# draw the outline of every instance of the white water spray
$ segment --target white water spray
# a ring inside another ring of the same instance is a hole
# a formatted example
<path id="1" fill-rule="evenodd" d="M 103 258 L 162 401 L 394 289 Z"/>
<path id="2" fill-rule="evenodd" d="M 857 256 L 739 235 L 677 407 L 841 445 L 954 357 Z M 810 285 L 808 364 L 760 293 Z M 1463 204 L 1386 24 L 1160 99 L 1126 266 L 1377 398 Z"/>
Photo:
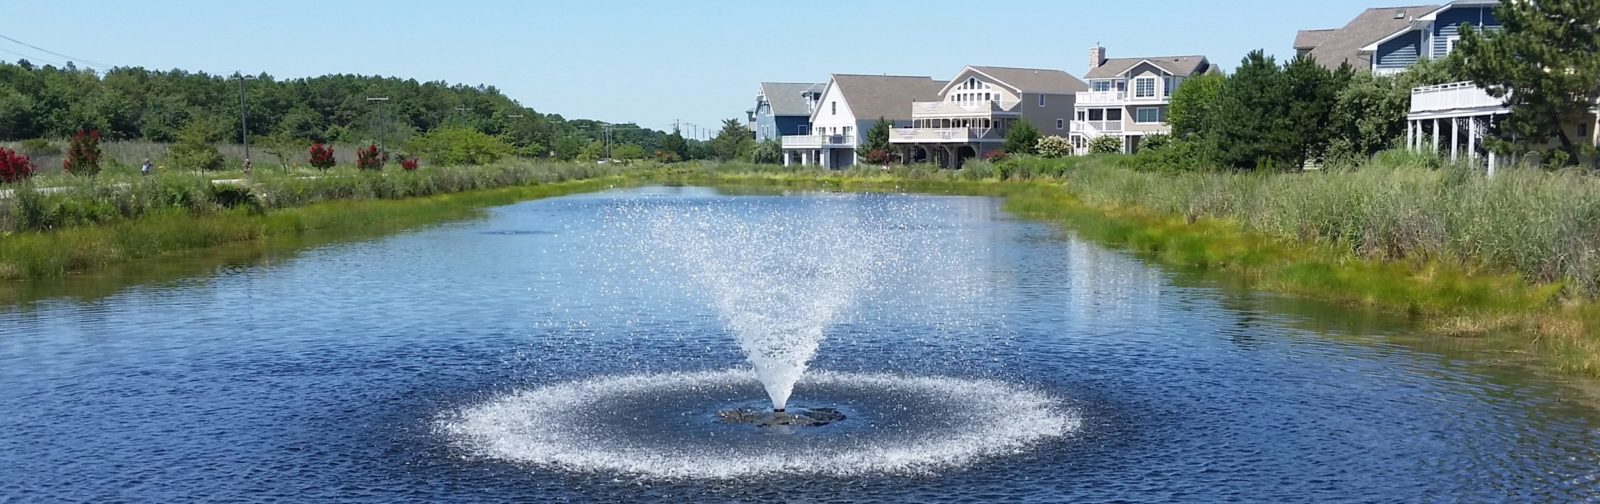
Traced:
<path id="1" fill-rule="evenodd" d="M 827 329 L 872 281 L 877 269 L 894 255 L 883 243 L 882 233 L 873 231 L 868 222 L 838 210 L 795 214 L 761 214 L 741 208 L 690 207 L 665 209 L 653 216 L 648 246 L 671 252 L 723 316 L 768 394 L 775 410 L 785 409 L 796 382 L 800 380 L 825 337 Z"/>

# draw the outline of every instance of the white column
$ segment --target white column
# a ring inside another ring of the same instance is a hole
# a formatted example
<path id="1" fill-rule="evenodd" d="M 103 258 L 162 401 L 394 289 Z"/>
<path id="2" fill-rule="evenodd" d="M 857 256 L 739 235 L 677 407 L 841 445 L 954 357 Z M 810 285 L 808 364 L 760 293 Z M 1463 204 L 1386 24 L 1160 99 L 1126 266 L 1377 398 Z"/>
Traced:
<path id="1" fill-rule="evenodd" d="M 1407 149 L 1414 151 L 1416 150 L 1416 122 L 1409 120 L 1406 123 L 1407 131 L 1406 133 Z"/>
<path id="2" fill-rule="evenodd" d="M 1496 169 L 1497 157 L 1495 152 L 1491 150 L 1488 154 L 1487 161 L 1488 159 L 1487 172 L 1488 176 L 1492 178 L 1495 174 Z"/>
<path id="3" fill-rule="evenodd" d="M 1473 160 L 1477 160 L 1477 146 L 1479 139 L 1479 134 L 1477 122 L 1474 118 L 1468 118 L 1469 124 L 1469 131 L 1467 149 L 1468 147 L 1468 159 Z"/>
<path id="4" fill-rule="evenodd" d="M 1459 118 L 1451 118 L 1451 136 L 1450 161 L 1454 162 L 1458 159 L 1459 147 Z"/>
<path id="5" fill-rule="evenodd" d="M 1440 130 L 1441 128 L 1439 119 L 1433 119 L 1432 144 L 1432 153 L 1436 155 L 1440 154 Z"/>
<path id="6" fill-rule="evenodd" d="M 824 167 L 830 169 L 833 167 L 832 158 L 832 149 L 823 149 L 822 151 L 820 164 Z"/>
<path id="7" fill-rule="evenodd" d="M 791 157 L 792 151 L 788 150 L 783 150 L 783 166 L 788 167 L 792 165 Z"/>
<path id="8" fill-rule="evenodd" d="M 800 151 L 801 161 L 801 165 L 808 166 L 812 164 L 810 153 L 810 149 Z"/>

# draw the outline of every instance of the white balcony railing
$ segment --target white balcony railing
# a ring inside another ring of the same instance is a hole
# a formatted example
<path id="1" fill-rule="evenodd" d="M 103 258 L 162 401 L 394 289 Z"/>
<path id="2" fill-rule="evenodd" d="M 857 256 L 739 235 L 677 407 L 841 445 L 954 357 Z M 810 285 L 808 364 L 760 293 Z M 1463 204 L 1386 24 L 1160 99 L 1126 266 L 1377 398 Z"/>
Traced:
<path id="1" fill-rule="evenodd" d="M 1443 113 L 1455 111 L 1473 111 L 1502 112 L 1506 107 L 1505 102 L 1490 95 L 1484 90 L 1471 82 L 1459 82 L 1447 84 L 1414 88 L 1411 95 L 1410 113 L 1415 114 Z"/>
<path id="2" fill-rule="evenodd" d="M 1151 96 L 1141 97 L 1126 91 L 1091 91 L 1077 93 L 1075 102 L 1077 106 L 1090 105 L 1151 104 L 1162 104 L 1170 102 L 1170 97 L 1158 94 Z"/>
<path id="3" fill-rule="evenodd" d="M 1071 132 L 1078 133 L 1091 137 L 1098 136 L 1105 134 L 1120 134 L 1124 131 L 1123 121 L 1072 121 Z"/>
<path id="4" fill-rule="evenodd" d="M 849 147 L 854 145 L 853 135 L 787 135 L 782 138 L 782 147 L 787 148 L 812 148 L 835 147 Z"/>
<path id="5" fill-rule="evenodd" d="M 993 128 L 898 128 L 891 130 L 890 139 L 891 143 L 958 143 L 988 141 L 1000 141 L 1004 138 Z"/>
<path id="6" fill-rule="evenodd" d="M 982 101 L 974 102 L 944 101 L 935 102 L 913 102 L 913 118 L 926 117 L 990 117 L 997 114 L 1002 115 L 1014 115 L 1020 112 L 1019 102 Z"/>

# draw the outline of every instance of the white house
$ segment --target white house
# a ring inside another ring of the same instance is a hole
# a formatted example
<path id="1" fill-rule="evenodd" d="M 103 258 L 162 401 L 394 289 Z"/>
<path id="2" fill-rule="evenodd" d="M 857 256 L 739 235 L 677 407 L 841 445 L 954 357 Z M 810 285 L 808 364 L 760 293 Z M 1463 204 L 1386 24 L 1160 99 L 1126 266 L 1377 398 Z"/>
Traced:
<path id="1" fill-rule="evenodd" d="M 823 92 L 821 100 L 810 118 L 811 134 L 783 136 L 784 165 L 798 164 L 820 166 L 836 169 L 852 166 L 856 163 L 856 148 L 864 142 L 866 133 L 880 118 L 889 120 L 896 128 L 911 126 L 913 102 L 938 100 L 943 82 L 924 76 L 899 76 L 835 74 L 830 79 Z"/>

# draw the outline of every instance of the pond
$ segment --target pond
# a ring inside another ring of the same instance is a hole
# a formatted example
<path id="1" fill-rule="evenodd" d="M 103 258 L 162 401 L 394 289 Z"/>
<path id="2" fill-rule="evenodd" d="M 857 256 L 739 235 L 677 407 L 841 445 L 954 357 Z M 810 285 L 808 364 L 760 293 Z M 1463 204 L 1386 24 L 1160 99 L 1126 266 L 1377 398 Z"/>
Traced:
<path id="1" fill-rule="evenodd" d="M 1162 269 L 1051 226 L 1012 218 L 990 197 L 798 193 L 738 196 L 707 188 L 647 187 L 534 201 L 490 210 L 487 217 L 394 236 L 319 245 L 255 260 L 229 260 L 165 280 L 101 287 L 94 296 L 40 295 L 0 310 L 0 501 L 365 501 L 378 502 L 632 501 L 979 502 L 1014 501 L 1584 501 L 1600 496 L 1600 414 L 1568 386 L 1473 354 L 1407 343 L 1405 320 L 1235 289 L 1195 273 Z M 741 349 L 752 328 L 795 321 L 824 335 L 788 403 L 839 413 L 822 427 L 760 427 L 721 421 L 729 410 L 765 411 L 774 401 Z M 803 224 L 739 227 L 738 222 Z"/>

